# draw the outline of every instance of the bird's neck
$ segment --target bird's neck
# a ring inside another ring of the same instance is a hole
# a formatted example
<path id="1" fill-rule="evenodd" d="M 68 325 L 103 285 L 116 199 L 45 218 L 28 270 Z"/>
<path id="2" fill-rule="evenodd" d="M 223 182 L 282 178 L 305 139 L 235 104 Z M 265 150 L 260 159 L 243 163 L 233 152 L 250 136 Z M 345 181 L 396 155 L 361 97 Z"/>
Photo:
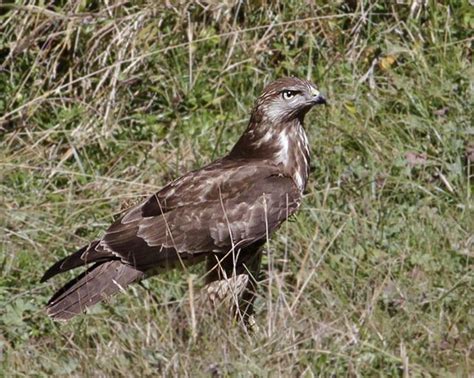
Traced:
<path id="1" fill-rule="evenodd" d="M 292 177 L 295 183 L 302 192 L 306 186 L 309 174 L 310 162 L 309 146 L 306 134 L 303 125 L 303 119 L 296 118 L 286 122 L 280 122 L 276 123 L 264 118 L 256 119 L 252 116 L 248 128 L 235 145 L 228 156 L 228 158 L 239 159 L 256 159 L 267 160 L 281 167 L 282 173 Z"/>

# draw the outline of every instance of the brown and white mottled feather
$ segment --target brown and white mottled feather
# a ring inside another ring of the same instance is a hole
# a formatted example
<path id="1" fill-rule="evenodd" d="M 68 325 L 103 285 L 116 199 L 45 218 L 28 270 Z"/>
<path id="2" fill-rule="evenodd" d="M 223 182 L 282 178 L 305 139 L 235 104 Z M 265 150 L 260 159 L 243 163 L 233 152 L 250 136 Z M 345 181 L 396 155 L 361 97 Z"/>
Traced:
<path id="1" fill-rule="evenodd" d="M 183 264 L 193 264 L 211 256 L 224 256 L 231 251 L 248 251 L 254 255 L 269 235 L 298 208 L 309 174 L 309 146 L 303 126 L 304 115 L 314 105 L 325 101 L 312 83 L 296 78 L 285 78 L 276 81 L 267 86 L 257 101 L 252 113 L 248 128 L 228 155 L 198 170 L 190 172 L 171 183 L 139 205 L 132 208 L 109 227 L 102 237 L 53 265 L 44 275 L 42 281 L 68 270 L 91 263 L 96 264 L 64 287 L 50 299 L 47 310 L 52 318 L 66 320 L 146 275 L 150 275 Z"/>

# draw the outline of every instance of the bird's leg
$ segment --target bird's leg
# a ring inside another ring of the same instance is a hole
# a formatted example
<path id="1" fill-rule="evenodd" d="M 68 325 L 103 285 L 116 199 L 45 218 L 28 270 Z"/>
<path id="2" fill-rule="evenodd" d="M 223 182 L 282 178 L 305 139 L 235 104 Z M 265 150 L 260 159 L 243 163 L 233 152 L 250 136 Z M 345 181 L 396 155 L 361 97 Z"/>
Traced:
<path id="1" fill-rule="evenodd" d="M 207 261 L 207 269 L 206 284 L 202 290 L 208 301 L 214 306 L 229 306 L 238 319 L 243 320 L 247 325 L 253 312 L 253 304 L 256 294 L 258 277 L 260 270 L 260 266 L 262 254 L 260 248 L 264 242 L 259 242 L 240 250 L 234 255 L 230 254 L 224 258 L 214 255 L 209 257 Z"/>

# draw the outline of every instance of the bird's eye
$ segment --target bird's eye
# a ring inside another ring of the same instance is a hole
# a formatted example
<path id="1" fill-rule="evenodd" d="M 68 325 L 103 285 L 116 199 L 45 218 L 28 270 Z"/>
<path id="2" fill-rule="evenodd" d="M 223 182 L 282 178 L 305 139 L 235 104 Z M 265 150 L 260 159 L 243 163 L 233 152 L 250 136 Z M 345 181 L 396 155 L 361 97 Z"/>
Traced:
<path id="1" fill-rule="evenodd" d="M 283 99 L 288 100 L 292 98 L 297 95 L 298 92 L 297 91 L 289 90 L 284 90 L 286 91 L 282 91 L 282 95 Z"/>

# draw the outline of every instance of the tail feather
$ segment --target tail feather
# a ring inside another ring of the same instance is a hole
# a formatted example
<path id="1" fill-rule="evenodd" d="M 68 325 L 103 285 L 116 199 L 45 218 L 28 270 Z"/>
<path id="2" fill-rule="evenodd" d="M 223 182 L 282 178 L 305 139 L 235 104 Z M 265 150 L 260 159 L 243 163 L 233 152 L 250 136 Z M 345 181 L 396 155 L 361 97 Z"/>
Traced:
<path id="1" fill-rule="evenodd" d="M 67 320 L 79 314 L 89 307 L 97 303 L 121 290 L 133 282 L 138 280 L 143 277 L 143 272 L 121 262 L 121 261 L 114 260 L 101 263 L 98 263 L 67 284 L 54 295 L 48 303 L 47 308 L 47 314 L 56 320 Z"/>
<path id="2" fill-rule="evenodd" d="M 44 282 L 54 276 L 60 273 L 94 262 L 106 261 L 111 259 L 111 255 L 103 251 L 98 252 L 95 249 L 99 242 L 100 241 L 96 240 L 72 254 L 57 262 L 47 270 L 39 282 Z"/>

